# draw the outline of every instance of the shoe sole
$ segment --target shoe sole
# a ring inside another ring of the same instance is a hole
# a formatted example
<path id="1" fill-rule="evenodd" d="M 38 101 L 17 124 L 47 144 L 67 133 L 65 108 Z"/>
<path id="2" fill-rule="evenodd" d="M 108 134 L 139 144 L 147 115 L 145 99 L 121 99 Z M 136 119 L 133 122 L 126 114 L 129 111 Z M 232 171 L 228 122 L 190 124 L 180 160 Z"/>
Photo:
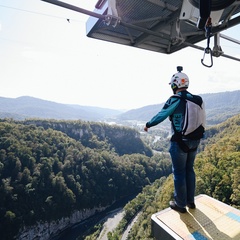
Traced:
<path id="1" fill-rule="evenodd" d="M 186 213 L 188 211 L 184 208 L 181 208 L 177 206 L 174 202 L 170 202 L 170 208 L 178 212 L 182 213 Z"/>

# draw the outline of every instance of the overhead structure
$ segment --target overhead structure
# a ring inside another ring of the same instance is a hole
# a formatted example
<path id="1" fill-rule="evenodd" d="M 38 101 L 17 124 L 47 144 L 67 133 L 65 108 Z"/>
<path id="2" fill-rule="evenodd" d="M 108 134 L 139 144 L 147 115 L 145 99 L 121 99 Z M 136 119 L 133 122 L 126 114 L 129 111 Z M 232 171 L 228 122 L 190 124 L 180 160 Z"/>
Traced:
<path id="1" fill-rule="evenodd" d="M 167 1 L 163 0 L 100 0 L 96 2 L 95 8 L 94 12 L 85 11 L 75 6 L 55 0 L 41 0 L 51 3 L 86 14 L 91 15 L 86 25 L 87 27 L 87 36 L 93 38 L 134 47 L 167 54 L 171 54 L 188 46 L 205 51 L 202 61 L 203 65 L 205 54 L 209 54 L 211 58 L 221 56 L 240 61 L 240 59 L 224 54 L 220 45 L 221 32 L 240 23 L 240 0 L 171 0 Z M 196 45 L 199 41 L 207 40 L 205 48 Z M 209 44 L 212 37 L 214 37 L 214 46 L 211 50 Z M 240 44 L 239 40 L 235 40 L 235 43 Z"/>

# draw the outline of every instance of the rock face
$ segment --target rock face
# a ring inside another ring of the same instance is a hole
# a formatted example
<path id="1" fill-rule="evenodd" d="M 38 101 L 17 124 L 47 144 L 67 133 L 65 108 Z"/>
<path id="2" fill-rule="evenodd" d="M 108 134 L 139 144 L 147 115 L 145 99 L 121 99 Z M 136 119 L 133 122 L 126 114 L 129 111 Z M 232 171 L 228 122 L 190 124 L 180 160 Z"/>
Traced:
<path id="1" fill-rule="evenodd" d="M 83 146 L 93 149 L 100 147 L 94 143 L 93 139 L 97 139 L 98 142 L 102 142 L 102 144 L 108 144 L 110 149 L 114 149 L 115 152 L 121 156 L 125 154 L 132 154 L 136 153 L 143 154 L 150 157 L 152 156 L 152 152 L 150 148 L 141 140 L 139 132 L 133 128 L 129 128 L 120 126 L 94 122 L 73 121 L 41 120 L 28 120 L 24 121 L 24 124 L 32 124 L 43 127 L 45 130 L 50 128 L 55 130 L 60 131 L 66 134 L 70 137 L 80 142 Z"/>
<path id="2" fill-rule="evenodd" d="M 103 208 L 86 209 L 82 211 L 75 211 L 71 216 L 66 218 L 62 218 L 58 220 L 50 222 L 39 222 L 36 224 L 32 226 L 28 226 L 21 229 L 16 239 L 21 240 L 33 240 L 31 239 L 40 240 L 46 240 L 60 233 L 64 230 L 71 226 L 84 220 L 92 216 L 97 212 L 100 212 L 106 209 L 106 207 L 101 207 Z"/>

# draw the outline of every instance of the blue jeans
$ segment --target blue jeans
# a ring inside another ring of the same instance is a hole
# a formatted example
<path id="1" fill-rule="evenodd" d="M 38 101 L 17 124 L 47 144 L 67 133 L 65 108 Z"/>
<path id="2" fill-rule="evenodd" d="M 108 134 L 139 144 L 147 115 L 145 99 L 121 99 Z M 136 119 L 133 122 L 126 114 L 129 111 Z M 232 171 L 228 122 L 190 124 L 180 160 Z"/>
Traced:
<path id="1" fill-rule="evenodd" d="M 170 150 L 169 150 L 172 160 L 172 168 L 174 179 L 174 195 L 175 203 L 180 207 L 186 207 L 187 203 L 192 203 L 195 201 L 194 200 L 196 181 L 194 169 L 194 161 L 197 153 L 197 149 L 194 151 L 187 153 L 183 151 L 182 151 L 177 142 L 171 142 Z M 185 142 L 191 150 L 192 149 L 197 148 L 201 140 L 186 140 Z"/>

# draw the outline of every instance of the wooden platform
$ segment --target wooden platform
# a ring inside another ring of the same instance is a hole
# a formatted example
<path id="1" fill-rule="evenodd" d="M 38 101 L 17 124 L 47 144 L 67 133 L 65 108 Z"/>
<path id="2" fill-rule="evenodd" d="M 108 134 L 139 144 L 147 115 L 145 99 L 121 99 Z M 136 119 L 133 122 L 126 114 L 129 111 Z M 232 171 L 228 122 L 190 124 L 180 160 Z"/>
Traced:
<path id="1" fill-rule="evenodd" d="M 169 208 L 152 215 L 151 222 L 152 220 L 152 227 L 153 235 L 156 240 L 202 240 L 228 240 L 232 239 L 236 240 L 240 240 L 240 211 L 232 207 L 221 202 L 206 195 L 200 195 L 195 198 L 196 209 L 188 209 L 187 213 L 179 213 Z"/>

